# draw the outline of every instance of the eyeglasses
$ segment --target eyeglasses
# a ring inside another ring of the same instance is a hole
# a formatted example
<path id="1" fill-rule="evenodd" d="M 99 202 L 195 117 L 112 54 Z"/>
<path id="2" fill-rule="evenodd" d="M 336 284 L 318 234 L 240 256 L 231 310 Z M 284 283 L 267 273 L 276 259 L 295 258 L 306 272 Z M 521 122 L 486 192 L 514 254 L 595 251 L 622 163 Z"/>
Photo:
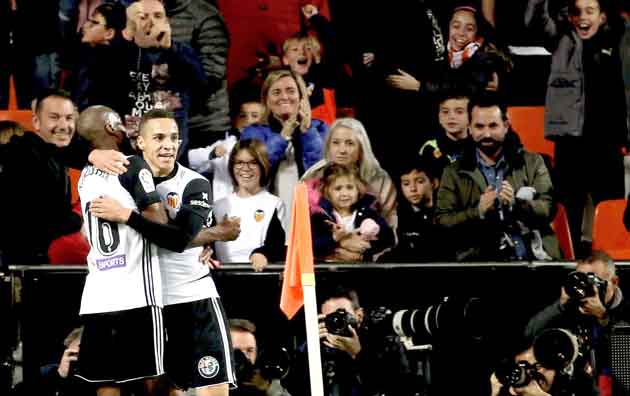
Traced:
<path id="1" fill-rule="evenodd" d="M 247 166 L 248 169 L 251 169 L 257 166 L 258 166 L 258 162 L 254 160 L 255 161 L 235 161 L 234 164 L 234 168 L 239 170 L 243 169 Z"/>

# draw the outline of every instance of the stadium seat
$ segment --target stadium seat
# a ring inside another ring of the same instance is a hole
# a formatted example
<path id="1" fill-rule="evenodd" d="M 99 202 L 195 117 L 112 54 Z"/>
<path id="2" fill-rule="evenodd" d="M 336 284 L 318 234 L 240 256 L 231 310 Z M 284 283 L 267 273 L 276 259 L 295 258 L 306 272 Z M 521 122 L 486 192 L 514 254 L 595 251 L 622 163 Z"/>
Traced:
<path id="1" fill-rule="evenodd" d="M 529 151 L 546 154 L 553 159 L 554 153 L 554 143 L 544 138 L 544 106 L 513 106 L 508 109 L 508 112 L 512 127 L 519 136 L 526 149 Z"/>
<path id="2" fill-rule="evenodd" d="M 565 208 L 562 204 L 557 204 L 557 212 L 551 225 L 553 230 L 557 237 L 563 255 L 566 260 L 575 260 L 575 256 L 573 247 L 568 219 Z"/>
<path id="3" fill-rule="evenodd" d="M 622 199 L 610 200 L 601 202 L 596 206 L 595 211 L 593 229 L 593 242 L 592 246 L 594 250 L 601 250 L 605 251 L 615 259 L 630 259 L 630 233 L 625 228 L 623 222 L 623 215 L 626 204 L 626 200 Z"/>

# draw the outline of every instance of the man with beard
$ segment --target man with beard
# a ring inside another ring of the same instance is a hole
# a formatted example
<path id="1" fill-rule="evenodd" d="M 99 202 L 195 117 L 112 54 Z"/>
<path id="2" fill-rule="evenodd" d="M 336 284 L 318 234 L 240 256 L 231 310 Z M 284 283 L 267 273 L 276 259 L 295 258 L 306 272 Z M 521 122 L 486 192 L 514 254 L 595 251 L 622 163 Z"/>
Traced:
<path id="1" fill-rule="evenodd" d="M 468 102 L 468 110 L 471 122 L 469 128 L 471 138 L 474 142 L 460 159 L 445 169 L 438 194 L 436 221 L 450 233 L 455 246 L 453 258 L 460 261 L 481 260 L 487 261 L 508 260 L 548 260 L 561 257 L 558 243 L 549 225 L 554 215 L 552 195 L 553 189 L 549 173 L 540 155 L 525 151 L 516 133 L 511 130 L 506 107 L 495 94 L 486 93 Z"/>

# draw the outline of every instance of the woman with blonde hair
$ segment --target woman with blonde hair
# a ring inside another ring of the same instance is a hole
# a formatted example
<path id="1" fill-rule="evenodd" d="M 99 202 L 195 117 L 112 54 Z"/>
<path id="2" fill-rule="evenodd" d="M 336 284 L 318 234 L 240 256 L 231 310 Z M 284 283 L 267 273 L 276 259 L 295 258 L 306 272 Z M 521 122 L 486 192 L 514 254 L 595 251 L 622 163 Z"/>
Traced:
<path id="1" fill-rule="evenodd" d="M 265 144 L 268 153 L 271 166 L 270 191 L 279 196 L 287 206 L 291 207 L 293 188 L 304 172 L 323 157 L 323 141 L 328 128 L 322 121 L 311 119 L 311 110 L 308 101 L 308 95 L 304 82 L 300 76 L 289 70 L 278 70 L 270 73 L 263 84 L 261 92 L 261 102 L 267 107 L 263 116 L 264 124 L 251 125 L 242 132 L 241 139 L 253 139 L 261 141 Z"/>
<path id="2" fill-rule="evenodd" d="M 356 166 L 359 170 L 360 178 L 366 182 L 366 193 L 375 196 L 376 210 L 387 222 L 393 229 L 397 226 L 396 203 L 396 188 L 387 172 L 381 168 L 379 162 L 375 157 L 365 128 L 361 122 L 352 118 L 340 118 L 333 123 L 324 144 L 324 158 L 306 171 L 302 178 L 306 183 L 309 190 L 309 203 L 312 211 L 318 207 L 320 198 L 320 186 L 324 171 L 329 164 L 334 164 L 348 166 Z M 362 253 L 370 247 L 367 242 L 358 240 L 350 241 L 347 246 L 341 246 L 351 252 Z"/>

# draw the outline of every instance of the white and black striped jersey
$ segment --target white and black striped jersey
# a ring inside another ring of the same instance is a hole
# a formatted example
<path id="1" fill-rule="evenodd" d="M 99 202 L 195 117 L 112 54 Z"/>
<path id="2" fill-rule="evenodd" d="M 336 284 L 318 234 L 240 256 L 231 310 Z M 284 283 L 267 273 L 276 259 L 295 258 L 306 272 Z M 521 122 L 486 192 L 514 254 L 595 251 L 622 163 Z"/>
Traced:
<path id="1" fill-rule="evenodd" d="M 278 250 L 284 248 L 287 215 L 283 201 L 278 197 L 269 193 L 264 189 L 253 196 L 243 198 L 234 193 L 216 202 L 213 213 L 216 220 L 220 221 L 224 216 L 240 218 L 241 233 L 236 240 L 225 242 L 215 242 L 215 248 L 218 259 L 223 262 L 244 263 L 249 262 L 251 253 L 261 247 L 267 247 L 259 252 L 264 254 L 270 262 L 284 259 L 278 254 Z"/>
<path id="2" fill-rule="evenodd" d="M 170 222 L 192 238 L 206 225 L 211 211 L 211 189 L 209 181 L 199 174 L 176 163 L 176 169 L 167 178 L 155 178 L 156 188 L 166 209 Z M 163 282 L 163 293 L 165 306 L 219 296 L 207 266 L 199 262 L 199 257 L 202 247 L 188 248 L 181 252 L 177 252 L 159 247 L 160 266 Z"/>
<path id="3" fill-rule="evenodd" d="M 96 218 L 90 212 L 90 204 L 93 199 L 103 196 L 109 196 L 121 203 L 125 207 L 137 211 L 160 201 L 160 197 L 156 192 L 151 172 L 147 164 L 140 156 L 128 157 L 130 163 L 127 172 L 119 176 L 108 174 L 90 165 L 83 169 L 78 185 L 84 219 L 84 226 L 90 246 L 88 257 L 89 272 L 87 276 L 81 303 L 80 314 L 86 314 L 119 311 L 147 306 L 162 306 L 162 284 L 156 247 L 150 243 L 135 230 L 124 224 L 115 223 Z"/>

